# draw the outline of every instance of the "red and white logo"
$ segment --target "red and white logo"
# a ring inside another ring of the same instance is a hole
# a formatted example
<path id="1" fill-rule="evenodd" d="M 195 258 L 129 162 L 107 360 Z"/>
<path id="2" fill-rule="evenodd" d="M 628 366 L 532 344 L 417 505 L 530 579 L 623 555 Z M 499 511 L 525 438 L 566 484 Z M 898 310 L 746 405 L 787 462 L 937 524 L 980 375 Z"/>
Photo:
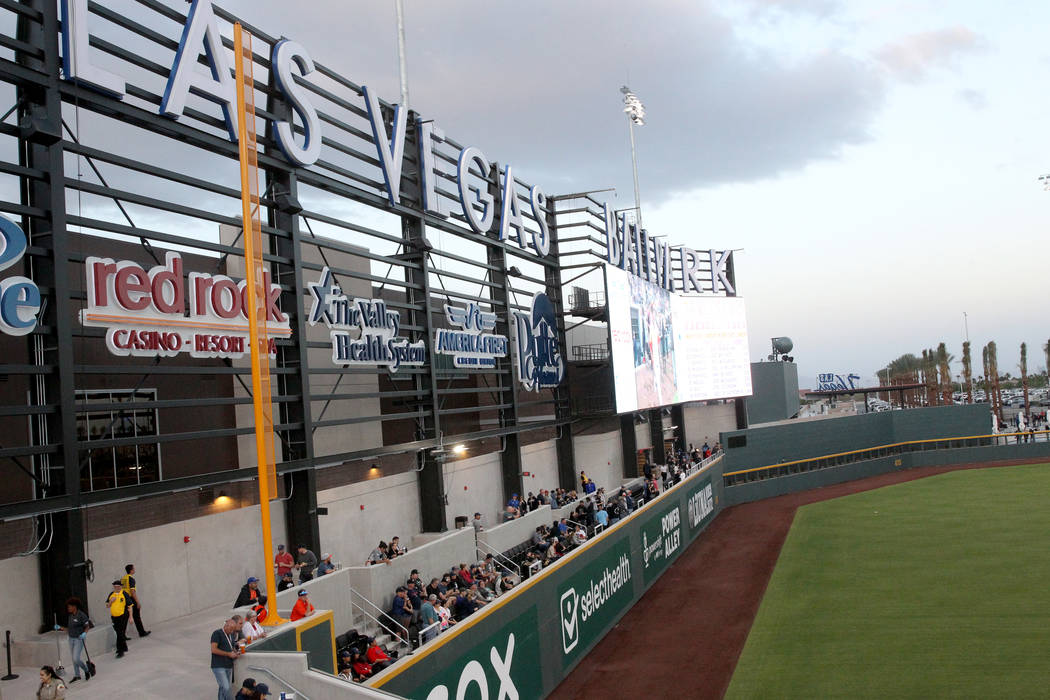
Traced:
<path id="1" fill-rule="evenodd" d="M 157 265 L 147 271 L 134 262 L 92 257 L 86 258 L 87 306 L 80 314 L 82 325 L 107 328 L 106 343 L 111 353 L 122 356 L 169 357 L 185 352 L 196 358 L 238 358 L 250 351 L 247 306 L 246 281 L 236 282 L 227 276 L 193 272 L 184 280 L 181 255 L 168 251 L 165 265 Z M 291 337 L 289 318 L 277 306 L 281 288 L 271 282 L 268 273 L 264 272 L 265 331 L 268 338 L 267 354 L 276 354 L 275 339 Z"/>

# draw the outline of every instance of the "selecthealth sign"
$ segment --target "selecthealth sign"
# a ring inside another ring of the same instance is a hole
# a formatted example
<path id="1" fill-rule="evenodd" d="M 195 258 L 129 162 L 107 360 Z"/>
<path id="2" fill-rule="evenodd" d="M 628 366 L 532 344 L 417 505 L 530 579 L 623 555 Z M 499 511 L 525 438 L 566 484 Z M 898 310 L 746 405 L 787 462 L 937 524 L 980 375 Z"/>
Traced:
<path id="1" fill-rule="evenodd" d="M 559 623 L 563 666 L 567 666 L 575 660 L 606 627 L 630 606 L 634 598 L 632 582 L 632 574 L 629 537 L 621 536 L 619 540 L 593 562 L 568 579 L 559 596 Z"/>

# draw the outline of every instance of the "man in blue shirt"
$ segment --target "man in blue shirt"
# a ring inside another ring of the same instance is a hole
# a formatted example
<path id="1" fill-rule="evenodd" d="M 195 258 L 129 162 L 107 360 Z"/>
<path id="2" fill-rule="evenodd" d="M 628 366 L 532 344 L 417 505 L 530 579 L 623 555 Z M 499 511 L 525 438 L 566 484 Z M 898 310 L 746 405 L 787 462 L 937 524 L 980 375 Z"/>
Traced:
<path id="1" fill-rule="evenodd" d="M 600 506 L 595 515 L 595 519 L 596 523 L 604 528 L 608 526 L 608 521 L 609 519 L 608 514 L 604 507 L 605 506 Z"/>

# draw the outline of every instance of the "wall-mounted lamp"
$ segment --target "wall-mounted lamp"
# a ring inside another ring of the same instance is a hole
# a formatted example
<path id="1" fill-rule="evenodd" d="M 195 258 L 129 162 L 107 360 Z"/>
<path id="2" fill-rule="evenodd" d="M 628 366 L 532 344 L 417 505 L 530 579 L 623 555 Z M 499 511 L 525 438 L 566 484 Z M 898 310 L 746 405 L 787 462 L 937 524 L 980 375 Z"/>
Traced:
<path id="1" fill-rule="evenodd" d="M 220 491 L 219 495 L 215 499 L 214 503 L 217 505 L 223 506 L 228 504 L 232 502 L 232 500 L 224 491 Z"/>
<path id="2" fill-rule="evenodd" d="M 523 275 L 520 269 L 516 266 L 512 266 L 506 270 L 507 276 L 512 277 L 522 277 Z"/>
<path id="3" fill-rule="evenodd" d="M 459 455 L 461 455 L 465 453 L 467 449 L 464 444 L 458 444 L 453 447 L 453 452 Z"/>

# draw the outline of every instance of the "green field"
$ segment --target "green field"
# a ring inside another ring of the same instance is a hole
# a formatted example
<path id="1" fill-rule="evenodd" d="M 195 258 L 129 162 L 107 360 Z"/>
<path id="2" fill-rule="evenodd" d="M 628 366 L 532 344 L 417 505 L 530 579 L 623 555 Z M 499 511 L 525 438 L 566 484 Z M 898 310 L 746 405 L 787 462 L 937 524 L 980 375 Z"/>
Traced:
<path id="1" fill-rule="evenodd" d="M 945 697 L 1008 698 L 1050 697 L 1050 464 L 952 472 L 799 508 L 727 693 L 728 698 L 941 698 Z"/>

